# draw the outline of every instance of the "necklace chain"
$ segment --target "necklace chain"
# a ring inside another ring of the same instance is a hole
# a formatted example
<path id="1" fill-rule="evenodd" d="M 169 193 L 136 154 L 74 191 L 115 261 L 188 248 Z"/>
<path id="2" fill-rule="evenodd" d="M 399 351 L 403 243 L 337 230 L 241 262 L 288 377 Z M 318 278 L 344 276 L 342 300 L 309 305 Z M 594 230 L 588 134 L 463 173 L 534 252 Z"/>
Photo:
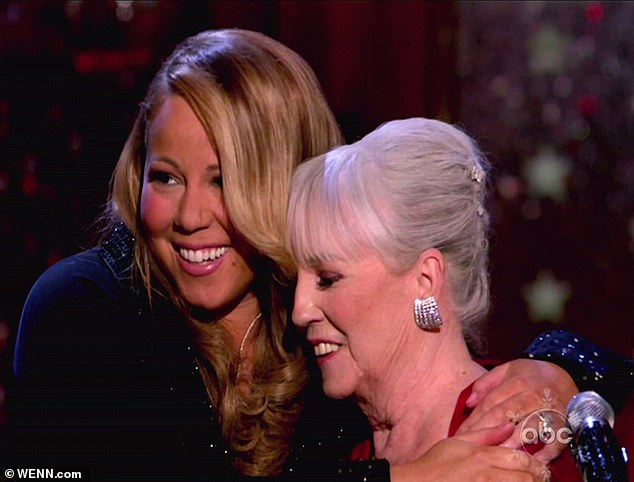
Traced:
<path id="1" fill-rule="evenodd" d="M 239 349 L 239 359 L 237 373 L 238 377 L 240 373 L 241 364 L 243 359 L 243 353 L 246 342 L 250 333 L 254 326 L 257 321 L 261 318 L 262 314 L 260 311 L 253 319 L 250 323 L 241 341 Z"/>

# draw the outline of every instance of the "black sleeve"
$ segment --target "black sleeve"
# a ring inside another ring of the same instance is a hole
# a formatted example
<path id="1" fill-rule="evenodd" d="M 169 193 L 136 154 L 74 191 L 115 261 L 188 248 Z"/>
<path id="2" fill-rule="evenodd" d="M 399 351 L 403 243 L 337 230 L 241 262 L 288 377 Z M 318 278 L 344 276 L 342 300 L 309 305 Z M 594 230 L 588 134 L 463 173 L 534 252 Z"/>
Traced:
<path id="1" fill-rule="evenodd" d="M 142 379 L 137 367 L 142 356 L 142 335 L 132 323 L 131 308 L 119 296 L 116 280 L 97 254 L 93 252 L 80 254 L 61 261 L 46 271 L 36 282 L 29 293 L 21 316 L 14 357 L 15 386 L 9 394 L 8 458 L 25 466 L 99 467 L 126 464 L 132 453 L 142 451 L 146 440 L 139 438 L 139 421 L 151 407 L 143 406 Z"/>
<path id="2" fill-rule="evenodd" d="M 110 273 L 99 263 L 99 259 L 82 254 L 61 261 L 44 272 L 31 289 L 22 311 L 16 343 L 13 366 L 15 376 L 19 382 L 29 383 L 34 381 L 47 382 L 49 378 L 54 378 L 58 384 L 69 376 L 74 376 L 81 372 L 89 374 L 95 358 L 90 345 L 98 335 L 100 321 L 104 320 L 106 313 L 114 314 L 110 306 L 115 302 L 107 293 Z"/>
<path id="3" fill-rule="evenodd" d="M 622 408 L 634 388 L 634 360 L 628 359 L 594 344 L 588 340 L 564 330 L 554 330 L 540 334 L 526 349 L 523 353 L 523 357 L 552 362 L 565 369 L 576 383 L 580 391 L 592 390 L 598 393 L 608 401 L 617 412 Z"/>

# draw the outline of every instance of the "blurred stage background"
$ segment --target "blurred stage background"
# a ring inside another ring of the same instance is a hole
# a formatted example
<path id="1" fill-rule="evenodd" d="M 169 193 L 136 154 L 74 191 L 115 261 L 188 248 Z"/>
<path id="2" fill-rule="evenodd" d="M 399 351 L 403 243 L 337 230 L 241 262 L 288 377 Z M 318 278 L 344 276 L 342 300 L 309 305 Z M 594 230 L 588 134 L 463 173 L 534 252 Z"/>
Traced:
<path id="1" fill-rule="evenodd" d="M 622 2 L 371 2 L 213 1 L 4 1 L 0 7 L 0 417 L 4 417 L 13 345 L 22 304 L 32 283 L 48 265 L 87 246 L 87 230 L 106 198 L 109 177 L 148 82 L 162 60 L 183 37 L 207 28 L 238 27 L 262 31 L 298 51 L 314 68 L 349 142 L 388 120 L 413 116 L 437 117 L 464 126 L 480 143 L 494 165 L 494 236 L 491 243 L 493 307 L 488 326 L 489 356 L 499 358 L 516 357 L 534 336 L 545 330 L 563 327 L 631 358 L 634 346 L 634 125 L 634 3 Z"/>

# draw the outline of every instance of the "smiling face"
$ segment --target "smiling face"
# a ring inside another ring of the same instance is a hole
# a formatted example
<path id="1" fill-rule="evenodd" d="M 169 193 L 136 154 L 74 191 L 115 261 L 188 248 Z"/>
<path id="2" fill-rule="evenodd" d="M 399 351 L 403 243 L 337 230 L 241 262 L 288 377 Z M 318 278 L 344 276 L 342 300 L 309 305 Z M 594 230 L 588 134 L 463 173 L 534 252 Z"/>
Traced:
<path id="1" fill-rule="evenodd" d="M 345 260 L 338 259 L 317 262 L 310 266 L 301 266 L 298 271 L 298 280 L 293 313 L 293 320 L 296 325 L 305 330 L 308 341 L 313 345 L 323 377 L 323 387 L 326 394 L 333 398 L 342 398 L 353 395 L 359 398 L 367 398 L 377 390 L 377 384 L 389 383 L 402 355 L 408 352 L 405 346 L 412 341 L 410 328 L 414 325 L 411 312 L 408 308 L 416 295 L 417 284 L 412 270 L 399 274 L 392 273 L 378 257 L 370 255 L 357 260 Z"/>
<path id="2" fill-rule="evenodd" d="M 254 294 L 249 291 L 255 274 L 244 254 L 248 249 L 235 235 L 224 206 L 220 163 L 203 127 L 185 100 L 179 96 L 171 95 L 165 101 L 149 125 L 147 135 L 147 150 L 140 206 L 140 215 L 151 251 L 163 270 L 174 282 L 181 296 L 194 307 L 212 312 L 227 312 Z"/>

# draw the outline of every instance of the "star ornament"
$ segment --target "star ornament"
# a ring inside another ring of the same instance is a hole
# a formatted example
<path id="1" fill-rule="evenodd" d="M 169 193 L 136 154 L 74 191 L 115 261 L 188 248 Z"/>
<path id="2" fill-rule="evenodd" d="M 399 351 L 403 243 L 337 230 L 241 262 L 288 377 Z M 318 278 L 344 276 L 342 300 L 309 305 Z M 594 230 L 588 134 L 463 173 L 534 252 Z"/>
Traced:
<path id="1" fill-rule="evenodd" d="M 522 290 L 524 299 L 527 305 L 529 318 L 535 323 L 544 322 L 549 322 L 553 324 L 561 324 L 564 320 L 564 309 L 566 301 L 570 298 L 572 291 L 569 283 L 557 280 L 549 271 L 544 271 L 539 273 L 536 279 Z"/>
<path id="2" fill-rule="evenodd" d="M 563 202 L 567 195 L 567 180 L 571 171 L 571 162 L 566 158 L 558 155 L 552 146 L 542 146 L 535 156 L 526 160 L 523 166 L 523 176 L 526 182 L 528 194 L 537 198 L 549 198 L 557 202 Z"/>
<path id="3" fill-rule="evenodd" d="M 564 33 L 551 25 L 546 24 L 537 30 L 529 41 L 529 52 L 530 68 L 533 74 L 558 73 L 564 71 L 565 55 L 570 41 Z"/>

